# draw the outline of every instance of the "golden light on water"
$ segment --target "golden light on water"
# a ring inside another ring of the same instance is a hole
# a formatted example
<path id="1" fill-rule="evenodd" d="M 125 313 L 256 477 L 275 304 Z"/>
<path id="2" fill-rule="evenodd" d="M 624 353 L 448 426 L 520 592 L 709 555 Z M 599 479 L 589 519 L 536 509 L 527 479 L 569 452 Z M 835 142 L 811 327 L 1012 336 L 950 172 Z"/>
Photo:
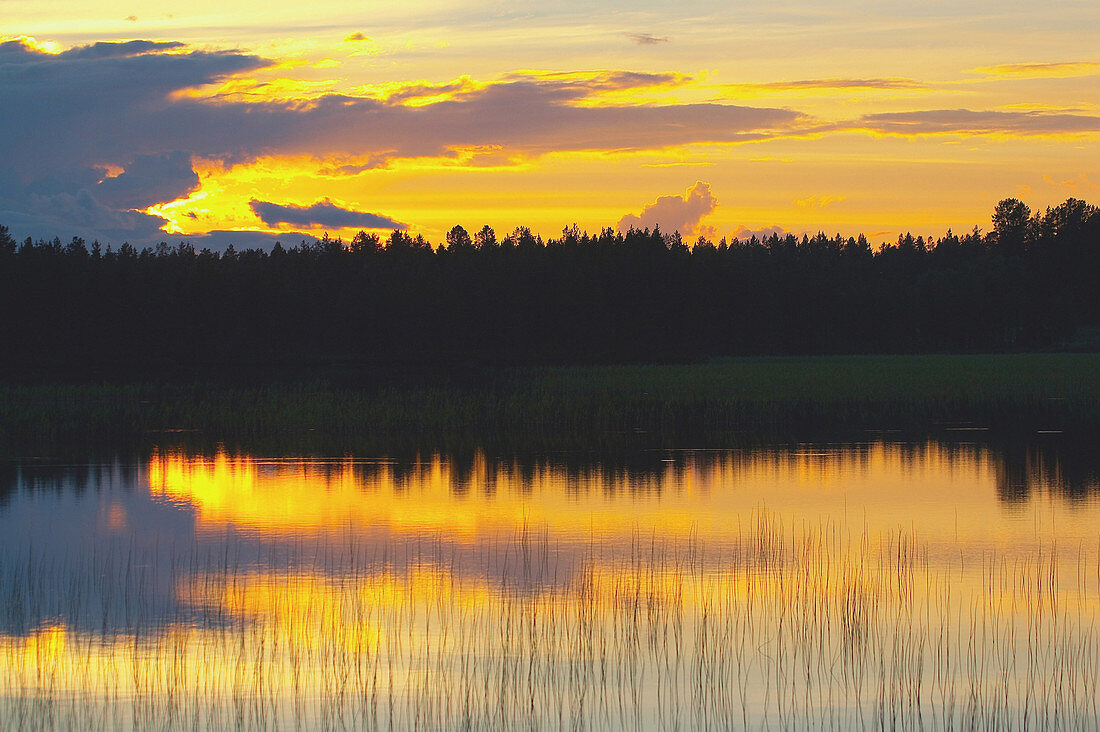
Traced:
<path id="1" fill-rule="evenodd" d="M 652 473 L 619 472 L 598 467 L 573 471 L 546 461 L 525 467 L 476 455 L 468 466 L 436 455 L 400 468 L 392 462 L 285 460 L 264 460 L 242 455 L 189 456 L 176 451 L 152 456 L 147 476 L 153 495 L 194 510 L 201 532 L 228 527 L 270 535 L 369 530 L 404 536 L 425 535 L 468 545 L 498 535 L 513 536 L 531 527 L 578 542 L 597 537 L 628 541 L 636 535 L 668 540 L 698 537 L 717 542 L 732 540 L 747 530 L 746 517 L 762 508 L 794 523 L 831 524 L 874 534 L 911 533 L 930 545 L 1009 550 L 1057 531 L 1086 529 L 1094 513 L 1060 509 L 1040 492 L 1014 507 L 1002 507 L 998 492 L 1004 473 L 990 453 L 968 446 L 949 448 L 932 443 L 913 447 L 875 443 L 843 450 L 808 447 L 792 450 L 694 455 L 666 461 Z M 988 519 L 972 520 L 978 509 Z"/>
<path id="2" fill-rule="evenodd" d="M 283 458 L 162 451 L 108 493 L 90 496 L 87 528 L 71 527 L 47 554 L 0 558 L 0 574 L 10 590 L 0 644 L 0 719 L 52 719 L 59 726 L 129 728 L 391 726 L 395 729 L 495 726 L 551 729 L 606 721 L 613 728 L 679 723 L 693 728 L 758 726 L 766 720 L 816 709 L 843 728 L 872 723 L 885 707 L 911 727 L 923 719 L 948 728 L 969 723 L 973 715 L 1039 728 L 1061 719 L 1090 720 L 1089 698 L 1100 676 L 1095 620 L 1100 609 L 1095 503 L 1067 503 L 1039 480 L 1028 497 L 1003 504 L 1003 458 L 977 445 L 863 443 L 713 453 L 660 453 L 635 468 L 434 456 L 418 461 Z M 81 549 L 84 529 L 95 550 Z"/>
<path id="3" fill-rule="evenodd" d="M 374 575 L 348 562 L 344 574 L 223 569 L 212 564 L 176 585 L 180 606 L 205 609 L 208 622 L 137 623 L 106 635 L 49 625 L 22 636 L 0 635 L 0 673 L 20 695 L 0 699 L 0 711 L 12 715 L 33 705 L 78 726 L 96 718 L 112 726 L 187 727 L 247 722 L 246 727 L 283 723 L 418 726 L 427 714 L 444 726 L 501 721 L 551 728 L 565 720 L 685 720 L 694 725 L 741 722 L 815 699 L 844 725 L 874 718 L 884 695 L 899 695 L 895 712 L 912 721 L 926 714 L 954 725 L 969 718 L 966 705 L 997 705 L 1005 683 L 1030 695 L 1027 708 L 1006 707 L 998 712 L 1012 719 L 1048 720 L 1051 712 L 1078 717 L 1097 672 L 1086 660 L 1099 648 L 1090 629 L 1098 595 L 1095 582 L 1059 585 L 1049 564 L 986 568 L 975 583 L 921 562 L 911 541 L 878 558 L 822 535 L 788 543 L 775 523 L 753 539 L 765 551 L 720 572 L 703 571 L 693 559 L 637 556 L 629 564 L 590 566 L 565 587 L 517 595 L 429 564 L 403 575 L 386 570 Z M 592 699 L 593 710 L 576 704 L 577 694 Z M 914 691 L 934 687 L 940 697 Z M 1043 680 L 1060 673 L 1057 686 Z"/>

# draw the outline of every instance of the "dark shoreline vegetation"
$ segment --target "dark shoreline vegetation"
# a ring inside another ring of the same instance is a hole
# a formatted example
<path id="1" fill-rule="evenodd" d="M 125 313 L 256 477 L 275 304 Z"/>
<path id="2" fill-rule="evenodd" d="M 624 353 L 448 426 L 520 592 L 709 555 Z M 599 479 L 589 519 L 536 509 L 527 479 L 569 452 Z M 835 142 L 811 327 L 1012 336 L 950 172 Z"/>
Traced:
<path id="1" fill-rule="evenodd" d="M 730 359 L 690 365 L 643 365 L 516 368 L 480 378 L 361 385 L 333 380 L 246 385 L 208 381 L 152 381 L 129 383 L 25 383 L 0 385 L 0 455 L 82 455 L 130 449 L 147 454 L 151 446 L 182 446 L 209 452 L 219 446 L 262 454 L 370 455 L 467 454 L 480 449 L 497 456 L 574 452 L 626 453 L 640 449 L 728 448 L 768 441 L 872 439 L 877 435 L 918 439 L 933 433 L 1013 439 L 1032 438 L 1039 432 L 1062 432 L 1067 439 L 1084 440 L 1100 431 L 1100 354 L 1044 354 L 828 356 Z"/>
<path id="2" fill-rule="evenodd" d="M 137 250 L 128 244 L 104 250 L 80 239 L 17 243 L 0 228 L 0 372 L 19 379 L 52 372 L 94 381 L 124 372 L 256 372 L 337 367 L 365 371 L 437 364 L 442 368 L 488 364 L 573 364 L 692 361 L 743 355 L 1021 351 L 1095 348 L 1100 313 L 1100 216 L 1097 208 L 1075 198 L 1035 216 L 1015 198 L 997 204 L 991 233 L 947 234 L 934 241 L 906 235 L 876 251 L 865 238 L 776 236 L 715 244 L 702 238 L 692 246 L 659 231 L 602 232 L 592 237 L 573 228 L 546 242 L 521 226 L 500 241 L 488 226 L 473 236 L 456 226 L 437 249 L 421 237 L 395 230 L 386 243 L 363 231 L 350 242 L 327 238 L 285 249 L 212 252 L 182 244 Z"/>
<path id="3" fill-rule="evenodd" d="M 396 230 L 385 246 L 372 234 L 264 251 L 197 252 L 187 245 L 103 250 L 82 240 L 16 243 L 0 232 L 0 455 L 73 455 L 175 444 L 279 454 L 463 455 L 479 449 L 499 455 L 735 446 L 759 441 L 865 439 L 869 430 L 920 437 L 935 431 L 979 428 L 1014 437 L 1052 429 L 1079 436 L 1100 433 L 1100 355 L 1044 351 L 1096 349 L 1100 309 L 1100 212 L 1076 198 L 1034 217 L 1019 200 L 998 203 L 991 233 L 928 240 L 905 236 L 875 252 L 864 238 L 792 237 L 686 245 L 677 236 L 647 231 L 589 236 L 573 229 L 546 243 L 522 228 L 498 242 L 488 226 L 472 237 L 456 226 L 440 248 Z"/>

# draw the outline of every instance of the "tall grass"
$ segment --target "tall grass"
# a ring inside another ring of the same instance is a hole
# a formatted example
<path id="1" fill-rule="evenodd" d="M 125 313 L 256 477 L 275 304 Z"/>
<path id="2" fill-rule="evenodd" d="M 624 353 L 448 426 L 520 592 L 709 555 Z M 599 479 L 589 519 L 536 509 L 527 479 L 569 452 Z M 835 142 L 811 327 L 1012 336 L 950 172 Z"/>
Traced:
<path id="1" fill-rule="evenodd" d="M 490 449 L 601 449 L 625 445 L 680 446 L 689 441 L 726 446 L 746 436 L 770 437 L 849 429 L 925 429 L 935 424 L 958 423 L 1008 430 L 1049 428 L 1100 429 L 1100 354 L 1005 354 L 976 356 L 864 356 L 746 359 L 691 365 L 566 367 L 494 372 L 482 378 L 436 378 L 361 387 L 322 382 L 235 386 L 217 382 L 187 383 L 0 385 L 0 451 L 16 453 L 173 441 L 225 442 L 266 452 L 296 451 L 318 444 L 328 452 L 348 450 L 388 453 L 422 450 L 461 451 L 479 447 Z"/>
<path id="2" fill-rule="evenodd" d="M 458 558 L 450 545 L 425 541 L 366 544 L 342 535 L 323 542 L 273 544 L 262 557 L 247 558 L 232 542 L 216 551 L 198 546 L 144 551 L 122 541 L 94 556 L 50 558 L 32 552 L 0 559 L 4 637 L 0 643 L 0 727 L 21 729 L 373 728 L 396 729 L 848 729 L 861 728 L 980 729 L 1096 728 L 1100 663 L 1100 560 L 1095 547 L 1064 548 L 1042 542 L 1008 557 L 989 554 L 968 561 L 934 558 L 918 537 L 901 532 L 871 535 L 834 522 L 794 527 L 761 510 L 720 545 L 638 536 L 624 549 L 592 542 L 576 561 L 561 563 L 561 547 L 537 526 L 523 526 L 510 538 Z"/>

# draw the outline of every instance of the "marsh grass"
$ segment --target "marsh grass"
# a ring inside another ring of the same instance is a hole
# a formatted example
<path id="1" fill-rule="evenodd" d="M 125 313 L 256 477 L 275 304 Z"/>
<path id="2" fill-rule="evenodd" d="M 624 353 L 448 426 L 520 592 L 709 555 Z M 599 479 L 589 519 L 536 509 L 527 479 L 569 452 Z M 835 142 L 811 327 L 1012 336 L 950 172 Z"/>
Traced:
<path id="1" fill-rule="evenodd" d="M 18 729 L 366 728 L 371 729 L 1090 729 L 1099 722 L 1096 693 L 1100 672 L 1100 560 L 1095 547 L 1062 548 L 1042 541 L 1009 554 L 943 561 L 919 537 L 899 531 L 872 536 L 837 523 L 791 526 L 760 510 L 720 545 L 636 535 L 626 546 L 591 541 L 576 562 L 562 566 L 559 541 L 538 527 L 525 526 L 461 559 L 442 542 L 362 544 L 347 536 L 271 548 L 260 560 L 248 559 L 231 543 L 216 551 L 198 545 L 155 554 L 121 542 L 92 557 L 50 557 L 33 553 L 0 559 L 5 633 L 0 647 L 0 726 Z M 166 605 L 150 600 L 159 581 L 171 588 Z"/>
<path id="2" fill-rule="evenodd" d="M 444 373 L 393 383 L 383 380 L 367 386 L 347 386 L 338 381 L 286 382 L 247 387 L 223 383 L 144 382 L 139 384 L 0 384 L 0 449 L 12 454 L 171 442 L 211 447 L 218 442 L 269 452 L 315 448 L 331 453 L 346 450 L 384 454 L 430 450 L 457 452 L 482 447 L 491 450 L 602 450 L 626 447 L 732 446 L 740 441 L 846 430 L 927 430 L 930 426 L 963 425 L 1024 432 L 1050 428 L 1089 431 L 1100 429 L 1100 354 L 1005 354 L 997 355 L 850 356 L 732 360 L 691 365 L 561 367 L 500 371 L 454 379 Z"/>

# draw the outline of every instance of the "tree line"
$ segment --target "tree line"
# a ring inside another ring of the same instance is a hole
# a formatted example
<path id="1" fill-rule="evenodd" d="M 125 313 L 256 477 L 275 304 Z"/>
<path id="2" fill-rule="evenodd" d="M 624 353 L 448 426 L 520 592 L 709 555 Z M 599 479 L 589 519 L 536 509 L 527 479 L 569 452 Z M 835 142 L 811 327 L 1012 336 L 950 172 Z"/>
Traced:
<path id="1" fill-rule="evenodd" d="M 906 234 L 876 249 L 865 237 L 772 235 L 714 242 L 702 237 L 692 244 L 658 230 L 580 232 L 575 225 L 546 241 L 522 226 L 500 239 L 488 225 L 473 234 L 456 225 L 439 246 L 399 230 L 384 238 L 362 231 L 348 242 L 328 237 L 287 247 L 212 252 L 184 242 L 141 249 L 58 239 L 16 242 L 0 225 L 0 366 L 12 370 L 136 367 L 446 363 L 560 363 L 689 360 L 722 355 L 1017 350 L 1063 347 L 1100 322 L 1100 209 L 1074 198 L 1034 215 L 1020 200 L 1004 199 L 994 209 L 991 230 L 927 238 Z"/>

